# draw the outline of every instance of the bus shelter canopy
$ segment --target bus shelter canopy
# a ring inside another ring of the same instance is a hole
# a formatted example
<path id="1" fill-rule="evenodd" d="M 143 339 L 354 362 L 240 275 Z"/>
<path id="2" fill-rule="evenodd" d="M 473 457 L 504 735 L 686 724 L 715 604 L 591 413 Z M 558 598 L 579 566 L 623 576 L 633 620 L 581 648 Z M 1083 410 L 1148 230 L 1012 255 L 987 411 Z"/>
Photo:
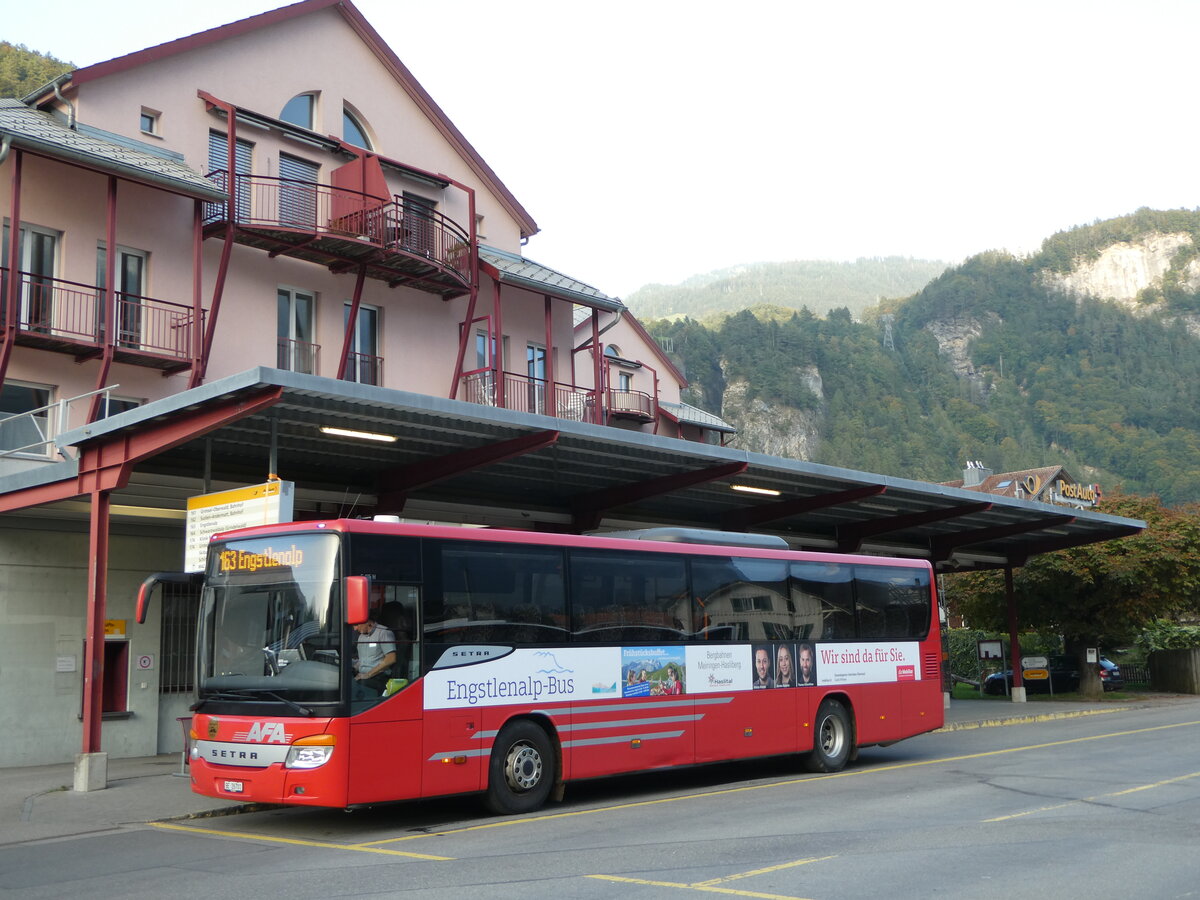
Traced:
<path id="1" fill-rule="evenodd" d="M 187 496 L 265 481 L 271 474 L 296 484 L 294 506 L 296 519 L 397 515 L 410 520 L 567 532 L 674 526 L 780 535 L 794 548 L 928 558 L 940 572 L 1018 566 L 1035 554 L 1136 534 L 1145 524 L 1137 520 L 647 434 L 267 368 L 255 368 L 59 435 L 57 444 L 64 461 L 0 478 L 0 511 L 37 507 L 37 514 L 85 515 L 80 460 L 117 458 L 122 476 L 110 482 L 113 518 L 182 518 Z"/>

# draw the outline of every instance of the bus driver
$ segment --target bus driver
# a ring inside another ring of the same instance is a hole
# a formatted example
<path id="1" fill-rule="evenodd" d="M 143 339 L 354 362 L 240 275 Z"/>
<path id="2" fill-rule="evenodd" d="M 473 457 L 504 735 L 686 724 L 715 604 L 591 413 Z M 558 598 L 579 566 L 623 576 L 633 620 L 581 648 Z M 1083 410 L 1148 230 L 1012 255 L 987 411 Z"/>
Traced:
<path id="1" fill-rule="evenodd" d="M 356 644 L 357 657 L 355 661 L 355 693 L 367 697 L 373 692 L 375 696 L 382 695 L 397 658 L 394 633 L 370 617 L 367 621 L 353 626 L 358 636 Z"/>

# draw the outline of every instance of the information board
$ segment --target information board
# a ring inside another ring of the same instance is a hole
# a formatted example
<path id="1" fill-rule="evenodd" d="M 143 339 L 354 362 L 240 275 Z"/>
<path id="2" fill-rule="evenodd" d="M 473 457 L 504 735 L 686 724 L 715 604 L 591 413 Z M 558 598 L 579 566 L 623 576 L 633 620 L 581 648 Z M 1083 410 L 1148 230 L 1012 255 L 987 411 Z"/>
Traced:
<path id="1" fill-rule="evenodd" d="M 187 502 L 186 539 L 184 571 L 201 573 L 205 567 L 209 539 L 215 533 L 240 528 L 292 521 L 294 482 L 271 481 L 263 484 L 192 497 Z"/>

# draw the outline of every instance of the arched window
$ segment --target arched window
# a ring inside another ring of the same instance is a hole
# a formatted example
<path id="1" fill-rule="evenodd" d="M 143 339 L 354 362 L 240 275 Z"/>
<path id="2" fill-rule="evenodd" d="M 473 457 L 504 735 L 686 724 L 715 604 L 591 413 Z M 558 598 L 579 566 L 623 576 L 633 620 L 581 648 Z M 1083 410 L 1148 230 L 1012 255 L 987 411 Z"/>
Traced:
<path id="1" fill-rule="evenodd" d="M 606 357 L 621 358 L 621 349 L 616 345 L 610 344 L 605 346 L 604 350 L 604 354 Z"/>
<path id="2" fill-rule="evenodd" d="M 304 93 L 293 97 L 284 107 L 279 116 L 280 120 L 312 130 L 314 127 L 316 94 L 311 93 Z"/>
<path id="3" fill-rule="evenodd" d="M 360 121 L 348 108 L 344 108 L 343 115 L 343 139 L 346 143 L 366 149 L 371 149 L 371 144 L 367 135 L 367 129 Z"/>

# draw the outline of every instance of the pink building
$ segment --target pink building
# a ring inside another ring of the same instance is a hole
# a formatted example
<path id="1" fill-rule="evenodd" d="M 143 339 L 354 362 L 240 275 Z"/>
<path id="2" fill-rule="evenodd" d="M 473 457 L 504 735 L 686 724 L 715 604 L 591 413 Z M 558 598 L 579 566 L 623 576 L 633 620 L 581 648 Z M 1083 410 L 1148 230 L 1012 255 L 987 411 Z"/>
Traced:
<path id="1" fill-rule="evenodd" d="M 23 690 L 0 687 L 0 723 L 22 736 L 0 751 L 0 766 L 67 760 L 80 747 L 80 702 L 97 746 L 102 711 L 105 749 L 118 756 L 146 755 L 182 744 L 176 719 L 187 712 L 187 595 L 144 629 L 131 627 L 133 593 L 148 571 L 180 569 L 183 501 L 209 483 L 200 465 L 191 477 L 144 475 L 96 525 L 99 474 L 52 474 L 79 457 L 54 439 L 114 415 L 176 397 L 259 367 L 486 406 L 561 421 L 719 445 L 730 426 L 679 401 L 684 379 L 618 299 L 521 255 L 538 225 L 353 5 L 343 0 L 306 1 L 69 73 L 23 100 L 0 100 L 0 204 L 4 217 L 0 271 L 0 649 L 7 665 L 38 673 Z M 296 517 L 331 509 L 316 490 L 301 485 Z M 102 697 L 83 675 L 103 669 Z M 89 561 L 107 556 L 107 574 L 97 575 Z"/>
<path id="2" fill-rule="evenodd" d="M 5 158 L 0 175 L 0 204 L 19 229 L 5 229 L 0 412 L 12 415 L 78 397 L 60 422 L 58 407 L 0 431 L 0 449 L 11 450 L 75 425 L 259 365 L 618 427 L 712 442 L 729 427 L 704 416 L 681 427 L 678 405 L 682 378 L 616 298 L 521 256 L 523 242 L 539 230 L 532 218 L 351 3 L 308 1 L 75 71 L 28 98 L 0 105 Z M 36 463 L 48 444 L 0 459 L 0 473 Z M 607 349 L 614 323 L 622 337 L 619 355 Z"/>

